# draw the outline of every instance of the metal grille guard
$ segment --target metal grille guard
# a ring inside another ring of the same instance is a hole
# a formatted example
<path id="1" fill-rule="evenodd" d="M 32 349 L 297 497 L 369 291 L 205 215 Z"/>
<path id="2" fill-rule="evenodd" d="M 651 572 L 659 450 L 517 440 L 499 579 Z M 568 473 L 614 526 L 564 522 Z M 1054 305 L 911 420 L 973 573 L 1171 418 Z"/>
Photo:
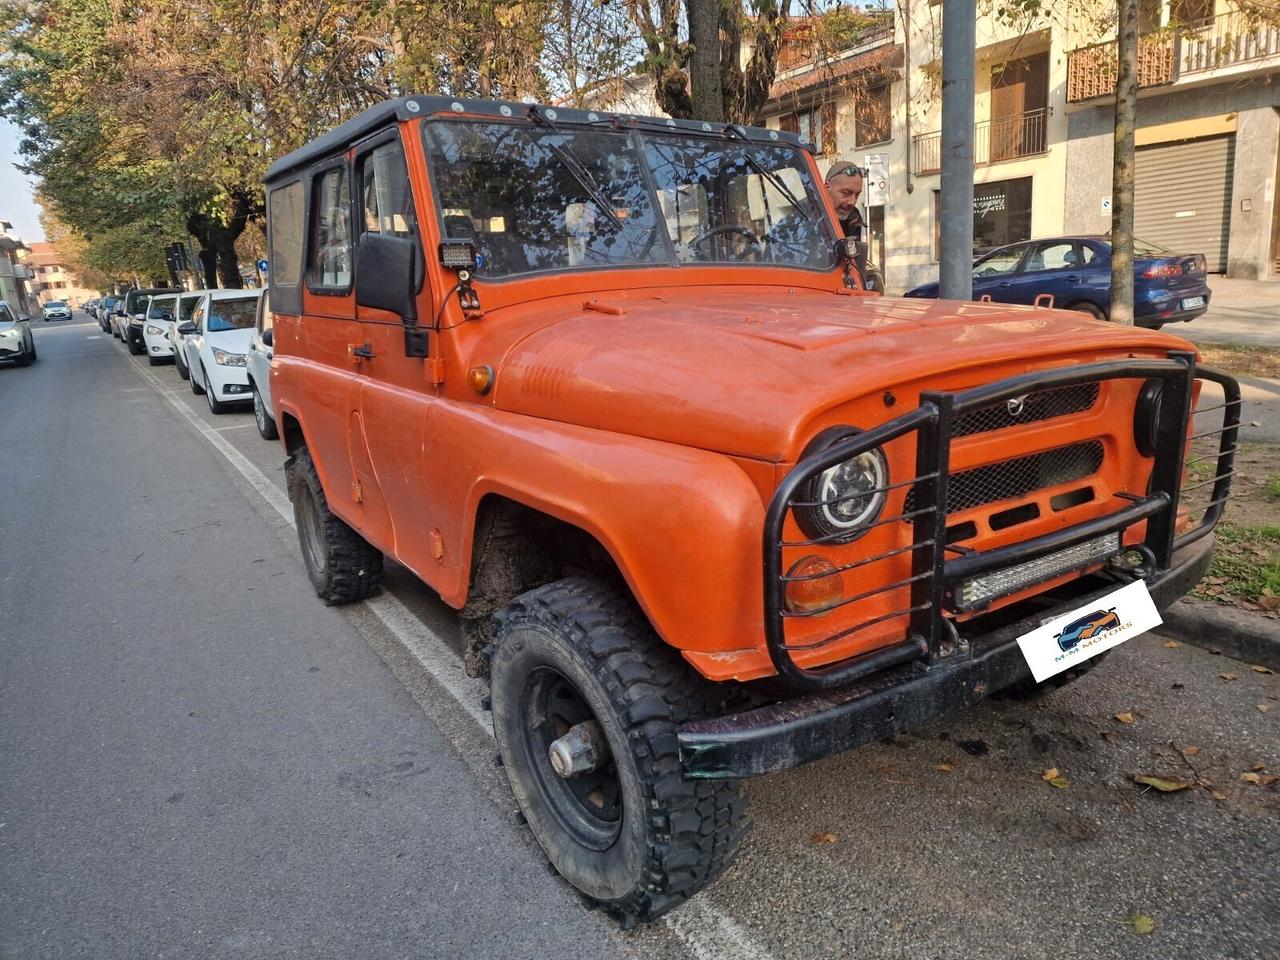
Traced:
<path id="1" fill-rule="evenodd" d="M 1101 362 L 1027 374 L 958 392 L 924 392 L 917 408 L 875 428 L 848 437 L 802 461 L 787 475 L 770 501 L 764 524 L 763 559 L 766 644 L 777 673 L 798 690 L 826 690 L 911 659 L 940 660 L 957 652 L 959 635 L 943 612 L 953 589 L 966 579 L 1057 553 L 1147 520 L 1145 543 L 1139 548 L 1149 572 L 1169 570 L 1174 551 L 1206 535 L 1219 520 L 1229 495 L 1240 416 L 1241 394 L 1235 378 L 1196 366 L 1194 353 L 1171 351 L 1167 359 L 1131 359 Z M 1162 388 L 1150 491 L 1145 496 L 1121 495 L 1128 505 L 1109 514 L 1020 543 L 981 552 L 946 546 L 947 511 L 948 469 L 955 418 L 1027 393 L 1116 379 L 1160 379 Z M 790 612 L 783 605 L 788 582 L 813 578 L 783 574 L 783 548 L 832 545 L 837 535 L 786 541 L 783 524 L 794 508 L 813 504 L 797 494 L 807 482 L 839 463 L 913 432 L 917 434 L 916 477 L 857 494 L 862 497 L 910 485 L 914 490 L 911 509 L 895 516 L 877 518 L 873 527 L 914 519 L 912 544 L 836 567 L 833 576 L 908 552 L 912 558 L 911 576 L 814 611 Z M 836 608 L 904 587 L 910 587 L 909 606 L 857 624 L 818 641 L 789 646 L 784 629 L 787 618 L 824 616 Z M 1184 450 L 1191 440 L 1220 435 L 1215 472 L 1211 499 L 1198 526 L 1175 537 L 1176 508 L 1180 497 Z M 908 639 L 842 662 L 809 670 L 795 663 L 791 651 L 820 648 L 882 621 L 909 616 Z M 1187 436 L 1195 379 L 1219 384 L 1224 402 L 1194 412 L 1196 416 L 1222 410 L 1222 427 Z M 1088 559 L 1074 569 L 1083 569 L 1098 562 Z"/>

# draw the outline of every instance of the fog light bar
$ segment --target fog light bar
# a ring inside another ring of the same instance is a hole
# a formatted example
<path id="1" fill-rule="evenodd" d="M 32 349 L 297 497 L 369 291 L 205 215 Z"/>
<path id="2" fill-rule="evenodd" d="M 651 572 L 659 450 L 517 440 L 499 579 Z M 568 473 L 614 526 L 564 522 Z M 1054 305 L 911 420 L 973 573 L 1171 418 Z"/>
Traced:
<path id="1" fill-rule="evenodd" d="M 992 600 L 1051 579 L 1063 573 L 1083 568 L 1107 559 L 1121 552 L 1120 533 L 1107 534 L 1021 564 L 963 581 L 955 593 L 956 608 L 961 611 L 968 611 L 982 606 Z"/>

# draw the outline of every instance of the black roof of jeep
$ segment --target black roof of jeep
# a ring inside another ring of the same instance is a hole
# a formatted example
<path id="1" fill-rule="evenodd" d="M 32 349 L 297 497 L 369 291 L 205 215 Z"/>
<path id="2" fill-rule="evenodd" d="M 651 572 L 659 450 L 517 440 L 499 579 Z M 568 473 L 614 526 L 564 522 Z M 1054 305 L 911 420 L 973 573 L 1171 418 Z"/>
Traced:
<path id="1" fill-rule="evenodd" d="M 267 183 L 332 155 L 353 143 L 386 127 L 393 121 L 402 121 L 425 115 L 447 112 L 467 113 L 503 119 L 528 117 L 535 111 L 555 123 L 571 125 L 638 127 L 659 131 L 664 128 L 698 134 L 719 133 L 732 128 L 735 134 L 754 141 L 780 141 L 808 148 L 795 133 L 736 125 L 716 124 L 695 120 L 679 120 L 505 101 L 415 95 L 385 101 L 372 107 L 273 163 L 264 178 Z"/>

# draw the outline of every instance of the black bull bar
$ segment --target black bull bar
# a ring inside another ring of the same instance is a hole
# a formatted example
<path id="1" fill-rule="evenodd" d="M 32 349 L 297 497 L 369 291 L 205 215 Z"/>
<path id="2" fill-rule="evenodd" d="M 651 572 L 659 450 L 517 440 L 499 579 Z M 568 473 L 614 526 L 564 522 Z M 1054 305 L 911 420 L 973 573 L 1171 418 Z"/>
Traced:
<path id="1" fill-rule="evenodd" d="M 1140 563 L 1130 577 L 1143 577 L 1161 609 L 1192 588 L 1208 568 L 1214 528 L 1228 499 L 1242 402 L 1237 382 L 1229 376 L 1197 366 L 1193 353 L 1174 351 L 1166 358 L 1113 360 L 1032 373 L 959 392 L 922 392 L 918 407 L 878 427 L 855 434 L 801 461 L 786 477 L 771 500 L 765 519 L 763 555 L 766 645 L 779 676 L 801 696 L 740 713 L 688 723 L 678 730 L 684 775 L 697 778 L 739 778 L 783 769 L 879 739 L 972 704 L 1030 675 L 1015 639 L 1055 614 L 1044 606 L 1010 624 L 1006 616 L 998 628 L 963 636 L 944 611 L 958 609 L 957 588 L 971 578 L 1065 553 L 1113 533 L 1119 545 L 1125 529 L 1144 519 L 1147 523 Z M 1162 389 L 1154 423 L 1154 463 L 1149 491 L 1143 496 L 1121 494 L 1124 505 L 1112 513 L 1023 542 L 982 552 L 946 546 L 950 447 L 956 417 L 1031 393 L 1116 379 L 1156 380 Z M 881 488 L 913 487 L 911 510 L 875 524 L 915 520 L 912 544 L 837 568 L 842 573 L 903 552 L 912 554 L 911 577 L 841 601 L 837 606 L 909 586 L 910 606 L 802 646 L 787 645 L 785 623 L 789 617 L 814 615 L 786 610 L 784 599 L 789 577 L 783 573 L 783 548 L 833 543 L 831 535 L 787 541 L 783 533 L 785 520 L 798 503 L 813 505 L 798 495 L 809 481 L 836 465 L 912 432 L 917 433 L 916 477 Z M 1219 435 L 1210 500 L 1197 525 L 1179 535 L 1174 531 L 1187 441 Z M 811 670 L 796 664 L 791 651 L 829 644 L 855 631 L 891 618 L 908 618 L 907 639 L 852 659 Z M 1194 411 L 1196 416 L 1221 410 L 1222 426 L 1187 436 L 1196 379 L 1220 385 L 1224 402 Z M 1111 586 L 1073 594 L 1056 609 L 1063 613 L 1115 588 Z M 1076 571 L 1099 565 L 1098 556 L 1081 556 Z M 1074 569 L 1058 565 L 1046 580 Z M 1005 591 L 1009 593 L 1031 585 L 1023 581 Z"/>

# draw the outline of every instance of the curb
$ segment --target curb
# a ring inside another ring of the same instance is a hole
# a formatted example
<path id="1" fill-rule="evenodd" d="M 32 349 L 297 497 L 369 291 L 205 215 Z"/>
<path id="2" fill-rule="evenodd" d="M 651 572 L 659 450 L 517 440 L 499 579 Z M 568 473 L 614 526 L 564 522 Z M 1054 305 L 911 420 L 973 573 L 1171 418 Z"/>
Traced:
<path id="1" fill-rule="evenodd" d="M 1162 613 L 1165 629 L 1177 632 L 1179 638 L 1197 646 L 1253 664 L 1258 664 L 1280 671 L 1280 621 L 1224 607 L 1180 601 L 1173 604 Z"/>

